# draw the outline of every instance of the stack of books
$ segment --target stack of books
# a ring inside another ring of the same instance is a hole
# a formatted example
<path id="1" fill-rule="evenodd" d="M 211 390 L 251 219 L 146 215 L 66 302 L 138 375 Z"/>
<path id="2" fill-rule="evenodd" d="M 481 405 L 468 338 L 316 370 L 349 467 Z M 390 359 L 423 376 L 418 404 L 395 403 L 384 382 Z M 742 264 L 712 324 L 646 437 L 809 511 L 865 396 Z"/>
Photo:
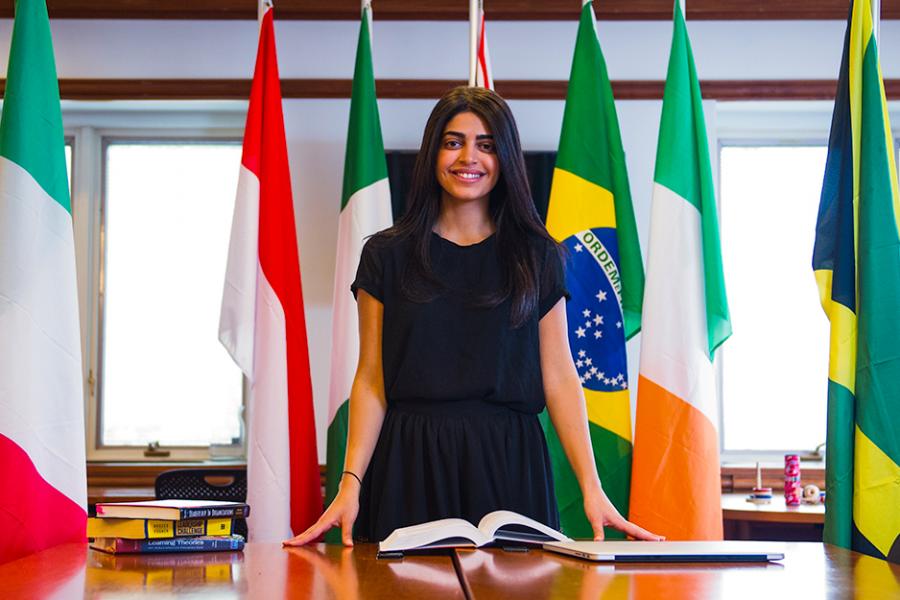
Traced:
<path id="1" fill-rule="evenodd" d="M 87 536 L 92 539 L 91 548 L 112 554 L 131 553 L 236 551 L 243 550 L 244 537 L 233 534 L 233 520 L 249 516 L 249 506 L 244 503 L 171 499 L 138 502 L 100 503 L 96 505 L 96 518 L 88 519 Z"/>

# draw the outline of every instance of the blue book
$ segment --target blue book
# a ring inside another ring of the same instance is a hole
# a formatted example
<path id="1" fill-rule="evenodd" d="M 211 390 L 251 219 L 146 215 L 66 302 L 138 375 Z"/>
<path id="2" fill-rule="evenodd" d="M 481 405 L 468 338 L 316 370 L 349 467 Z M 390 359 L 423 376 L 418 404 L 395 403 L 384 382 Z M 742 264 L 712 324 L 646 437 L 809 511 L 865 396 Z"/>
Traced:
<path id="1" fill-rule="evenodd" d="M 195 552 L 240 551 L 244 548 L 243 536 L 235 535 L 230 536 L 211 536 L 156 539 L 95 538 L 91 544 L 91 548 L 112 554 L 129 553 L 152 553 Z"/>

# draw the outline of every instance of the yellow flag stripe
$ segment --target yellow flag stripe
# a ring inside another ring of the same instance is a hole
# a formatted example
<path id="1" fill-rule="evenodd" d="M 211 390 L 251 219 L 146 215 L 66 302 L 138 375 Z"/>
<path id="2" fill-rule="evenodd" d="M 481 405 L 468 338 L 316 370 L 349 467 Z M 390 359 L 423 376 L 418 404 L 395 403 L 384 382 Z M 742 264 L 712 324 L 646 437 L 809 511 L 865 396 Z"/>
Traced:
<path id="1" fill-rule="evenodd" d="M 851 392 L 855 393 L 856 358 L 857 346 L 857 315 L 846 306 L 831 299 L 831 290 L 833 272 L 829 270 L 818 270 L 814 272 L 820 295 L 822 305 L 831 324 L 830 337 L 829 379 L 843 386 Z"/>
<path id="2" fill-rule="evenodd" d="M 562 241 L 574 234 L 591 228 L 616 226 L 614 196 L 610 191 L 563 169 L 555 168 L 548 207 L 547 228 L 551 235 L 558 241 Z"/>
<path id="3" fill-rule="evenodd" d="M 850 102 L 852 158 L 853 164 L 853 197 L 854 223 L 858 223 L 858 216 L 859 180 L 860 166 L 859 162 L 861 138 L 862 86 L 862 68 L 866 45 L 872 33 L 871 13 L 868 2 L 861 0 L 854 3 L 850 29 L 849 55 L 848 66 L 848 82 Z M 858 256 L 856 247 L 858 243 L 857 236 L 854 236 L 854 256 Z"/>
<path id="4" fill-rule="evenodd" d="M 894 138 L 892 133 L 888 108 L 881 69 L 879 61 L 877 66 L 878 70 L 878 79 L 881 97 L 882 117 L 884 128 L 884 132 L 885 150 L 888 157 L 889 178 L 891 187 L 895 221 L 899 234 L 900 232 L 900 190 L 898 190 L 898 182 L 897 163 L 894 151 Z"/>
<path id="5" fill-rule="evenodd" d="M 894 542 L 900 534 L 900 513 L 897 509 L 900 505 L 900 467 L 876 445 L 857 426 L 855 432 L 854 500 L 853 504 L 854 522 L 861 533 L 884 555 L 888 554 Z"/>
<path id="6" fill-rule="evenodd" d="M 601 392 L 584 388 L 586 402 L 587 414 L 589 421 L 609 431 L 630 442 L 632 441 L 631 421 L 630 398 L 628 390 L 621 390 L 613 392 Z"/>

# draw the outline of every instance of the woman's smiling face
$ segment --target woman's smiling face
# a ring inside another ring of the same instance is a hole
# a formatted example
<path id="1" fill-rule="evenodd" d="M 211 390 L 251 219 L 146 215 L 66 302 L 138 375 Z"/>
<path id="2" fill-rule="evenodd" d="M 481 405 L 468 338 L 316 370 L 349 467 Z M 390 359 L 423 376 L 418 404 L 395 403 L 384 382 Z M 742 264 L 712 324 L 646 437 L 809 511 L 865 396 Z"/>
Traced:
<path id="1" fill-rule="evenodd" d="M 499 176 L 500 169 L 492 134 L 480 117 L 471 112 L 461 112 L 448 121 L 443 133 L 436 163 L 436 174 L 438 182 L 448 197 L 460 201 L 469 201 L 486 199 L 496 184 Z"/>

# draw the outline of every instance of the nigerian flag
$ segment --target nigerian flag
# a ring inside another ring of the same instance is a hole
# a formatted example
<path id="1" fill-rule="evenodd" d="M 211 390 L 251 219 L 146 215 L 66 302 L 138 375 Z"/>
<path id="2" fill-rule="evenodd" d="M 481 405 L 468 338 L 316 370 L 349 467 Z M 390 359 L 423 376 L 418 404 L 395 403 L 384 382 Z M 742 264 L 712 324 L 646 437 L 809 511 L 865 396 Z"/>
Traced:
<path id="1" fill-rule="evenodd" d="M 332 324 L 332 356 L 329 393 L 329 423 L 327 435 L 327 453 L 326 506 L 331 502 L 337 492 L 344 461 L 348 427 L 348 402 L 359 351 L 357 308 L 349 288 L 355 276 L 365 238 L 392 225 L 391 202 L 386 161 L 376 98 L 371 46 L 371 7 L 367 4 L 362 13 L 352 92 L 339 221 Z M 327 541 L 340 542 L 340 531 L 335 529 L 326 536 Z"/>
<path id="2" fill-rule="evenodd" d="M 824 541 L 900 564 L 900 353 L 900 225 L 900 200 L 893 144 L 869 0 L 854 2 L 845 40 L 817 225 L 813 264 L 822 302 L 831 324 L 827 417 L 826 489 L 827 495 Z"/>
<path id="3" fill-rule="evenodd" d="M 568 89 L 557 161 L 552 183 L 547 220 L 548 231 L 570 251 L 566 267 L 566 285 L 572 296 L 567 304 L 570 347 L 585 394 L 591 439 L 601 482 L 609 498 L 623 515 L 627 515 L 632 453 L 631 419 L 625 341 L 640 330 L 644 275 L 614 99 L 598 38 L 591 3 L 586 0 L 583 5 Z M 583 512 L 581 491 L 546 412 L 542 416 L 553 465 L 555 485 L 563 532 L 572 537 L 593 537 L 593 532 Z M 622 537 L 619 532 L 607 530 L 609 537 Z"/>

